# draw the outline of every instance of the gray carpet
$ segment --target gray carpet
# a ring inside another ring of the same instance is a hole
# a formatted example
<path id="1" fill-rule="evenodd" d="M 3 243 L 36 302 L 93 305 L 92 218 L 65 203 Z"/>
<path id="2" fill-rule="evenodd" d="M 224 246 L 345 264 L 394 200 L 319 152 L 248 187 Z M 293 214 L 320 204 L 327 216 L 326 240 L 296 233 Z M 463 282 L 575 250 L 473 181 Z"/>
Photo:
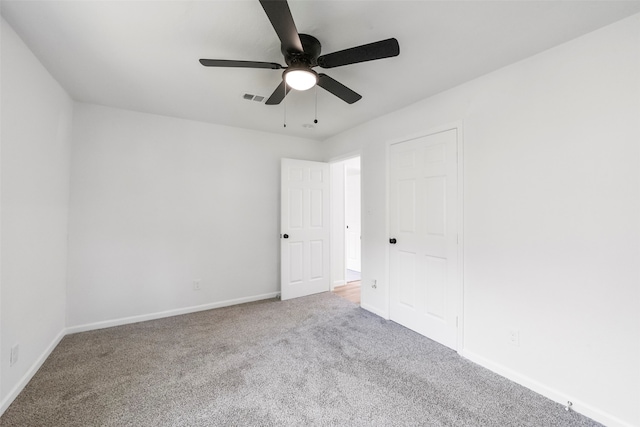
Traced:
<path id="1" fill-rule="evenodd" d="M 392 322 L 385 321 L 330 293 L 284 302 L 271 300 L 66 336 L 32 380 L 0 419 L 0 426 L 285 426 L 292 425 L 359 426 L 594 426 L 598 424 L 555 403 L 461 358 L 454 352 Z"/>

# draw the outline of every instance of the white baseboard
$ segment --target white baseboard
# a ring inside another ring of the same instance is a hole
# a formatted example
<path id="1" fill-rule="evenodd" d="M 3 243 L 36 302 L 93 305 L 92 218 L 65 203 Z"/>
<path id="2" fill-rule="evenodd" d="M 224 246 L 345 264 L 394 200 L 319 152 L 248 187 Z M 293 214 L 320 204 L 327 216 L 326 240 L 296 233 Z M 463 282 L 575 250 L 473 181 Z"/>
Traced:
<path id="1" fill-rule="evenodd" d="M 332 292 L 336 287 L 337 287 L 341 286 L 346 285 L 346 281 L 343 279 L 339 279 L 341 280 L 336 280 L 332 282 L 331 287 Z"/>
<path id="2" fill-rule="evenodd" d="M 0 416 L 2 415 L 24 388 L 56 347 L 66 335 L 81 332 L 100 329 L 127 324 L 191 313 L 206 310 L 273 298 L 279 295 L 279 291 L 271 293 L 253 296 L 188 307 L 149 314 L 117 319 L 70 327 L 63 329 L 56 337 L 0 404 Z"/>
<path id="3" fill-rule="evenodd" d="M 280 292 L 271 293 L 241 298 L 188 307 L 160 312 L 69 327 L 60 332 L 0 404 L 0 417 L 28 383 L 63 338 L 68 334 L 93 330 L 157 319 L 256 301 L 273 298 L 277 296 Z M 631 424 L 595 407 L 506 367 L 467 350 L 463 350 L 458 353 L 463 357 L 498 374 L 554 401 L 564 406 L 568 401 L 572 401 L 572 409 L 609 427 L 635 427 Z M 362 308 L 385 319 L 389 319 L 386 313 L 371 305 L 361 303 Z"/>
<path id="4" fill-rule="evenodd" d="M 53 340 L 40 356 L 27 371 L 17 384 L 13 388 L 1 403 L 0 406 L 0 417 L 20 393 L 29 382 L 42 365 L 66 334 L 66 330 L 64 328 Z"/>
<path id="5" fill-rule="evenodd" d="M 274 298 L 280 294 L 280 292 L 273 292 L 271 293 L 234 299 L 176 309 L 142 315 L 128 317 L 68 327 L 65 332 L 69 334 L 94 330 L 157 319 L 196 312 L 219 308 L 266 299 Z"/>
<path id="6" fill-rule="evenodd" d="M 571 408 L 575 411 L 609 427 L 633 427 L 633 425 L 593 406 L 588 404 L 573 396 L 568 395 L 502 365 L 467 350 L 464 350 L 458 353 L 463 357 L 508 379 L 523 386 L 560 404 L 566 406 L 569 400 L 572 404 Z"/>
<path id="7" fill-rule="evenodd" d="M 375 307 L 365 303 L 361 303 L 360 307 L 387 320 L 389 320 L 389 318 L 388 313 L 385 312 Z"/>

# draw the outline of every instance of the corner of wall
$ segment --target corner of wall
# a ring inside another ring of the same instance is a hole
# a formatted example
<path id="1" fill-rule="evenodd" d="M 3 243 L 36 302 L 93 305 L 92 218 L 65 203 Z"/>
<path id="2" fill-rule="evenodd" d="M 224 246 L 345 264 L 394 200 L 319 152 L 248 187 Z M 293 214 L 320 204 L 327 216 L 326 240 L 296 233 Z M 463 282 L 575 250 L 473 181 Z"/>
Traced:
<path id="1" fill-rule="evenodd" d="M 0 291 L 1 297 L 0 340 L 0 409 L 4 411 L 27 383 L 65 334 L 67 237 L 72 101 L 67 93 L 39 61 L 10 25 L 2 17 L 2 100 L 2 144 L 1 148 L 2 180 L 0 230 L 2 241 L 0 256 Z M 8 358 L 10 346 L 18 344 L 20 348 L 18 360 L 11 368 Z"/>

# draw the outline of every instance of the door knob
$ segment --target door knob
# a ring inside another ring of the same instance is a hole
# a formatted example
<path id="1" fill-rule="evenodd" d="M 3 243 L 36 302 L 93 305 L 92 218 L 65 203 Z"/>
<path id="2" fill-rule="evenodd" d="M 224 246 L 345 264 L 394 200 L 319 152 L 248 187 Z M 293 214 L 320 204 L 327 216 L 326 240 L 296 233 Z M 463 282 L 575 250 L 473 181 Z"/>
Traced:
<path id="1" fill-rule="evenodd" d="M 288 239 L 289 237 L 289 235 L 288 234 L 284 234 L 283 237 L 284 239 Z"/>
<path id="2" fill-rule="evenodd" d="M 390 238 L 389 241 L 390 244 L 395 244 L 397 243 L 397 239 L 395 238 Z"/>

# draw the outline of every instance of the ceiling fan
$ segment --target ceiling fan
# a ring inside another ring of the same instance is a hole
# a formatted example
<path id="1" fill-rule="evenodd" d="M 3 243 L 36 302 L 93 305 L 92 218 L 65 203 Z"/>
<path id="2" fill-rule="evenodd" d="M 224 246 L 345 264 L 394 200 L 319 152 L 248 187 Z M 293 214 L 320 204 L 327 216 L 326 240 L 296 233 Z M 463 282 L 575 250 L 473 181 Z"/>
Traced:
<path id="1" fill-rule="evenodd" d="M 267 105 L 278 105 L 292 89 L 305 90 L 317 85 L 350 104 L 362 99 L 360 95 L 324 73 L 317 73 L 311 69 L 317 66 L 324 68 L 330 68 L 391 57 L 399 55 L 399 45 L 396 39 L 392 38 L 339 51 L 321 56 L 321 44 L 316 38 L 310 35 L 298 33 L 288 4 L 286 0 L 259 0 L 279 38 L 281 42 L 281 51 L 287 66 L 283 66 L 277 63 L 253 61 L 210 59 L 200 59 L 200 63 L 204 66 L 213 67 L 229 67 L 275 69 L 284 69 L 283 80 L 266 102 Z"/>

